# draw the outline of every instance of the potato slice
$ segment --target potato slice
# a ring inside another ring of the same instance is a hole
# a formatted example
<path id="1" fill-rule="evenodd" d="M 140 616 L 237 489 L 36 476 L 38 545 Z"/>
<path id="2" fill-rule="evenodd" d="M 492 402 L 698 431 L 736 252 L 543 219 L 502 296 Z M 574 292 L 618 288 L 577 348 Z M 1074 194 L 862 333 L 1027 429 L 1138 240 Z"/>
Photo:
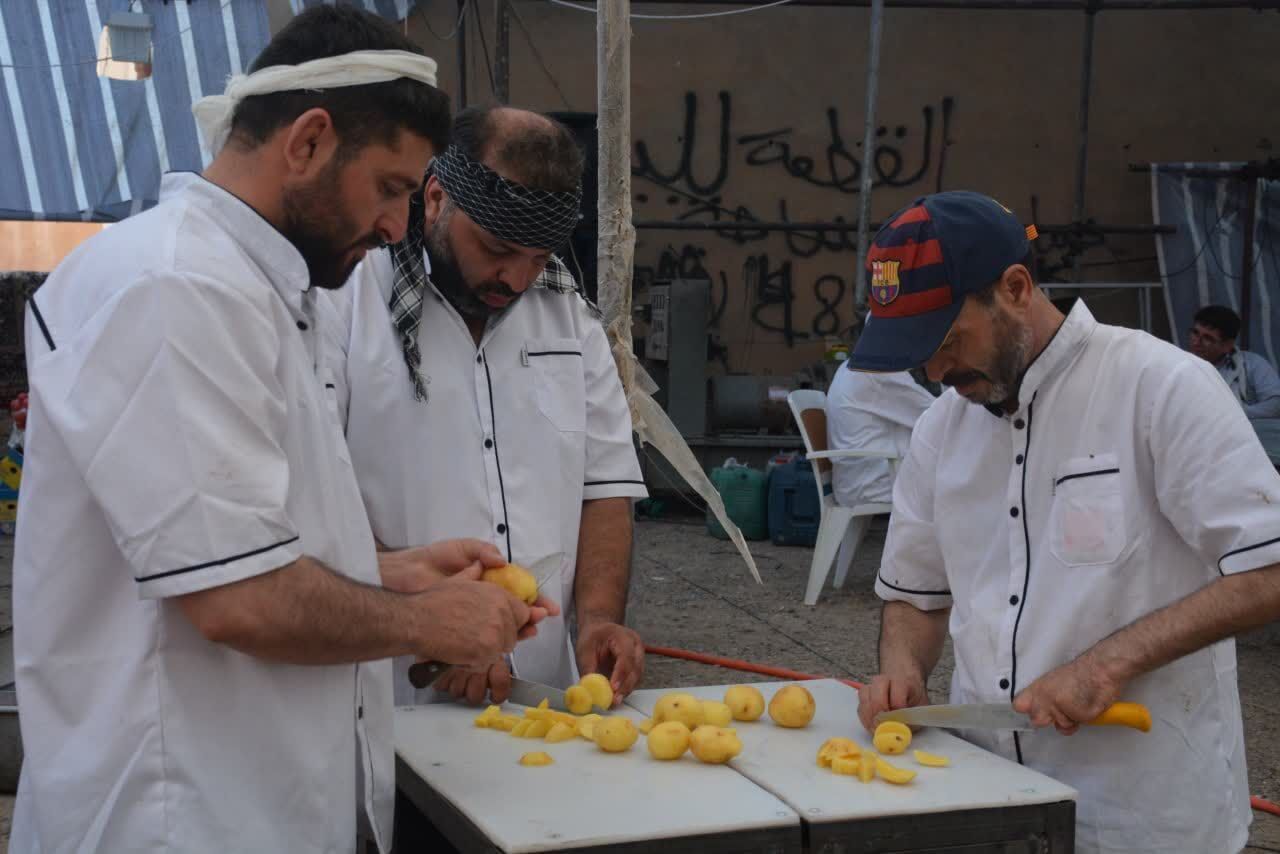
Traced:
<path id="1" fill-rule="evenodd" d="M 582 737 L 589 741 L 594 741 L 594 728 L 597 722 L 603 719 L 601 716 L 593 713 L 585 716 L 579 720 L 578 727 L 578 734 Z"/>
<path id="2" fill-rule="evenodd" d="M 493 729 L 511 732 L 523 720 L 512 715 L 503 715 L 496 716 L 490 720 L 488 726 Z"/>
<path id="3" fill-rule="evenodd" d="M 878 776 L 890 783 L 900 785 L 908 783 L 916 777 L 917 772 L 907 769 L 900 768 L 879 757 L 875 757 L 875 770 Z"/>
<path id="4" fill-rule="evenodd" d="M 850 739 L 842 737 L 833 737 L 824 742 L 817 755 L 817 763 L 820 767 L 829 768 L 832 764 L 832 759 L 838 756 L 857 756 L 862 752 L 857 743 Z"/>
<path id="5" fill-rule="evenodd" d="M 833 772 L 837 774 L 851 776 L 856 776 L 859 772 L 861 764 L 861 757 L 857 755 L 849 756 L 836 756 L 831 759 L 830 767 Z"/>
<path id="6" fill-rule="evenodd" d="M 572 739 L 577 736 L 576 728 L 562 722 L 557 721 L 552 725 L 550 730 L 545 734 L 544 739 L 547 743 L 561 743 Z"/>
<path id="7" fill-rule="evenodd" d="M 513 737 L 521 738 L 525 736 L 529 728 L 537 722 L 532 720 L 525 719 L 518 722 L 510 731 Z"/>
<path id="8" fill-rule="evenodd" d="M 860 754 L 859 760 L 858 777 L 860 781 L 865 783 L 870 782 L 874 779 L 877 769 L 877 758 L 873 752 L 869 751 L 865 751 Z"/>
<path id="9" fill-rule="evenodd" d="M 917 750 L 912 752 L 916 762 L 923 766 L 932 767 L 948 767 L 951 761 L 946 757 Z"/>
<path id="10" fill-rule="evenodd" d="M 552 727 L 552 722 L 545 720 L 535 720 L 530 723 L 523 736 L 526 738 L 542 738 L 546 736 Z"/>
<path id="11" fill-rule="evenodd" d="M 544 766 L 553 764 L 554 760 L 550 755 L 545 752 L 530 752 L 522 755 L 519 760 L 519 764 L 526 766 Z"/>

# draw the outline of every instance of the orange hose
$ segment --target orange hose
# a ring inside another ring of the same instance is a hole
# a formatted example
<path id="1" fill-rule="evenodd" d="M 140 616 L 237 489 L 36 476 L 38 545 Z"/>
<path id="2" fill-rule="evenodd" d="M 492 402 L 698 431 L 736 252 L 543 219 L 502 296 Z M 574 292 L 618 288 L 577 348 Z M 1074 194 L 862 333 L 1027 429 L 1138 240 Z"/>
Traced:
<path id="1" fill-rule="evenodd" d="M 1264 799 L 1259 796 L 1253 796 L 1251 799 L 1251 806 L 1256 810 L 1269 813 L 1280 817 L 1280 805 Z"/>
<path id="2" fill-rule="evenodd" d="M 722 667 L 729 669 L 799 681 L 822 679 L 827 677 L 735 659 L 701 653 L 670 647 L 651 645 L 645 645 L 645 653 Z M 1258 796 L 1251 796 L 1251 806 L 1256 810 L 1280 816 L 1280 806 Z M 839 679 L 844 683 L 856 688 L 862 687 L 861 683 L 846 679 Z"/>
<path id="3" fill-rule="evenodd" d="M 724 667 L 735 670 L 799 681 L 822 679 L 829 678 L 824 676 L 804 673 L 787 669 L 753 663 L 747 661 L 716 656 L 670 647 L 646 645 L 644 650 L 650 654 Z M 841 679 L 838 680 L 855 688 L 861 688 L 862 684 L 853 680 Z"/>

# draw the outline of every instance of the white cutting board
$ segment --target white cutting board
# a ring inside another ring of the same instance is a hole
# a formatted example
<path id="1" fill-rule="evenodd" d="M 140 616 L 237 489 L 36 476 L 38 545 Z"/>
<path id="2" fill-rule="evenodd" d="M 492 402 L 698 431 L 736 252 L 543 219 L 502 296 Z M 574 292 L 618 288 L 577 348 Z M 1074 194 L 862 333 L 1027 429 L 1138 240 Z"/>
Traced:
<path id="1" fill-rule="evenodd" d="M 857 719 L 858 691 L 834 679 L 802 682 L 754 683 L 768 702 L 776 691 L 787 684 L 802 684 L 816 699 L 816 716 L 805 729 L 788 729 L 773 724 L 766 711 L 759 721 L 734 723 L 743 745 L 743 752 L 731 762 L 733 767 L 792 807 L 810 822 L 851 821 L 888 816 L 1052 803 L 1076 798 L 1075 790 L 1039 773 L 985 751 L 942 730 L 928 729 L 916 733 L 906 754 L 886 758 L 895 765 L 919 772 L 909 785 L 893 785 L 878 779 L 866 785 L 854 777 L 837 775 L 815 764 L 817 751 L 828 738 L 843 735 L 869 748 L 870 736 Z M 704 699 L 722 700 L 727 686 L 646 690 L 631 693 L 626 703 L 650 715 L 659 698 L 679 690 Z M 910 754 L 915 748 L 949 757 L 952 766 L 939 769 L 919 766 Z"/>
<path id="2" fill-rule="evenodd" d="M 777 798 L 727 766 L 704 765 L 687 755 L 683 761 L 663 762 L 650 758 L 643 734 L 627 753 L 608 754 L 581 738 L 558 744 L 512 737 L 509 733 L 473 726 L 478 710 L 449 703 L 395 709 L 396 754 L 438 793 L 450 801 L 497 846 L 509 854 L 767 828 L 800 828 L 799 816 Z M 527 767 L 517 764 L 521 754 L 544 750 L 556 760 L 551 766 Z M 643 716 L 624 707 L 615 712 L 639 722 Z M 522 715 L 524 707 L 507 704 L 503 711 Z"/>

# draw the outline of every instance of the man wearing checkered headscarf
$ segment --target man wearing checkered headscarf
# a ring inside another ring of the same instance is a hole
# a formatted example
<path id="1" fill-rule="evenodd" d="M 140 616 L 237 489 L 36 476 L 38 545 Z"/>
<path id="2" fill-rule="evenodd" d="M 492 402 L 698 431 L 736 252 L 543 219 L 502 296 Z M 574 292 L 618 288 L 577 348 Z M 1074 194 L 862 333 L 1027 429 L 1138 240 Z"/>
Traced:
<path id="1" fill-rule="evenodd" d="M 506 699 L 511 675 L 565 687 L 589 671 L 608 675 L 619 699 L 638 684 L 644 664 L 641 638 L 625 625 L 632 528 L 631 500 L 646 495 L 634 449 L 629 412 L 599 314 L 582 294 L 560 256 L 580 218 L 583 157 L 569 130 L 543 115 L 506 107 L 464 111 L 455 120 L 451 145 L 431 163 L 423 193 L 412 204 L 407 237 L 388 250 L 370 253 L 345 290 L 331 295 L 345 337 L 329 349 L 329 367 L 358 480 L 376 538 L 388 548 L 404 549 L 438 540 L 441 532 L 491 541 L 513 562 L 535 568 L 542 594 L 560 603 L 564 617 L 548 620 L 508 658 L 483 670 L 447 672 L 430 691 L 415 692 L 407 680 L 408 661 L 396 662 L 397 703 L 425 702 L 450 694 L 476 702 Z M 577 620 L 577 641 L 566 630 L 570 614 Z"/>

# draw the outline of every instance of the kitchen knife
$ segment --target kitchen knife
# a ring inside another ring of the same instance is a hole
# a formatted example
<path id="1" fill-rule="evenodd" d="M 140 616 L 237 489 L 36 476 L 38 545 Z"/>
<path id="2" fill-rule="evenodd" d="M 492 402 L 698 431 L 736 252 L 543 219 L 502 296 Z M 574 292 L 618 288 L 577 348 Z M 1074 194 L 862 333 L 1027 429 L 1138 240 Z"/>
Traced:
<path id="1" fill-rule="evenodd" d="M 416 689 L 428 688 L 450 665 L 439 662 L 422 661 L 412 664 L 408 671 L 408 679 Z M 535 561 L 526 569 L 536 576 L 542 573 L 542 577 L 538 582 L 536 589 L 540 592 L 544 584 L 553 577 L 553 569 L 564 557 L 563 553 L 553 553 Z M 559 708 L 563 709 L 563 693 L 561 695 Z M 510 660 L 508 656 L 508 664 L 510 667 Z"/>
<path id="2" fill-rule="evenodd" d="M 536 708 L 543 700 L 547 700 L 549 708 L 561 711 L 568 711 L 565 702 L 565 691 L 536 682 L 513 677 L 511 681 L 511 690 L 508 700 L 513 703 Z"/>
<path id="3" fill-rule="evenodd" d="M 1033 730 L 1029 716 L 1015 711 L 1010 704 L 964 704 L 920 706 L 879 713 L 875 718 L 876 724 L 893 721 L 915 726 L 955 729 L 1010 730 Z M 1126 726 L 1145 733 L 1151 729 L 1151 717 L 1148 709 L 1139 703 L 1119 702 L 1110 706 L 1097 718 L 1086 723 L 1093 726 L 1108 725 Z"/>

